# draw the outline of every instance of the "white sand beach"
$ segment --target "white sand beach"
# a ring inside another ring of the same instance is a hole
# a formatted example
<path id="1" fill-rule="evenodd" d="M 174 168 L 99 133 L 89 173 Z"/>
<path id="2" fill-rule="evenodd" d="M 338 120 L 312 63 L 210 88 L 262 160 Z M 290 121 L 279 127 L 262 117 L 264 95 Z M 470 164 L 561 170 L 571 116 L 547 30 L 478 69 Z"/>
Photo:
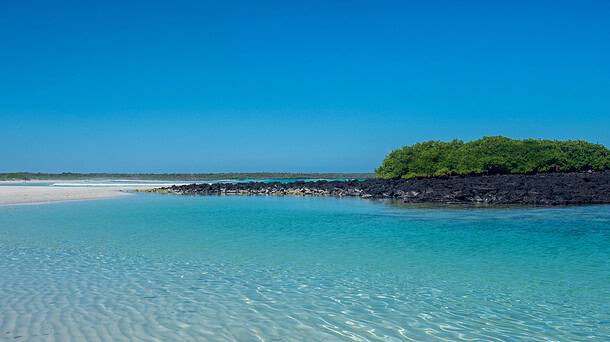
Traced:
<path id="1" fill-rule="evenodd" d="M 126 188 L 116 187 L 62 187 L 40 186 L 0 186 L 0 205 L 31 204 L 65 201 L 82 200 L 88 200 L 105 198 L 128 195 L 127 190 L 133 189 L 133 187 Z"/>
<path id="2" fill-rule="evenodd" d="M 131 192 L 173 185 L 183 185 L 189 183 L 178 181 L 134 180 L 110 179 L 81 179 L 77 180 L 30 180 L 26 181 L 20 180 L 0 181 L 0 205 L 36 204 L 65 201 L 88 200 L 107 198 L 130 195 Z"/>

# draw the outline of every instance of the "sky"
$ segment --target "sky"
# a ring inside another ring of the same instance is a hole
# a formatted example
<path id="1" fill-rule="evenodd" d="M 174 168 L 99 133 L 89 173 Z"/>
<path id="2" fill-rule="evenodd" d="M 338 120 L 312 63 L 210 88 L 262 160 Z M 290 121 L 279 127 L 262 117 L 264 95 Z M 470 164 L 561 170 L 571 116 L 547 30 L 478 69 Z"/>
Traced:
<path id="1" fill-rule="evenodd" d="M 518 138 L 582 139 L 610 146 L 610 1 L 171 1 L 15 1 L 3 3 L 0 13 L 0 171 L 73 172 L 234 172 L 276 171 L 313 172 L 371 172 L 392 149 L 424 140 L 472 139 L 497 134 Z"/>

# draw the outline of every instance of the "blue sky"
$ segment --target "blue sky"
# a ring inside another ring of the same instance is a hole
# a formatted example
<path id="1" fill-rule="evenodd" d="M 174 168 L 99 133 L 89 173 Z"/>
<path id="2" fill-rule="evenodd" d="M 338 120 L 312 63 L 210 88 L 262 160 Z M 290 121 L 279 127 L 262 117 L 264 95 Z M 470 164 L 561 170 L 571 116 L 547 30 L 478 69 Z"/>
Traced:
<path id="1" fill-rule="evenodd" d="M 372 171 L 391 149 L 423 140 L 460 138 L 468 140 L 487 135 L 587 140 L 610 145 L 610 1 L 368 1 L 318 1 L 304 2 L 230 1 L 112 2 L 15 1 L 3 4 L 0 14 L 0 171 L 94 172 L 347 171 Z"/>

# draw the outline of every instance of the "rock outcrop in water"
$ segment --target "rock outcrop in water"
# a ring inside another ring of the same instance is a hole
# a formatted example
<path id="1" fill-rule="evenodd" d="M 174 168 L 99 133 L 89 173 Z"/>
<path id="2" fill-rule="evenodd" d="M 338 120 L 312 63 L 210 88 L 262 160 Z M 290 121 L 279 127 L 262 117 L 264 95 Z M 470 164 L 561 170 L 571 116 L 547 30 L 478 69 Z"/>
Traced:
<path id="1" fill-rule="evenodd" d="M 610 171 L 597 172 L 553 173 L 526 175 L 505 175 L 459 176 L 402 180 L 391 180 L 375 179 L 344 181 L 323 181 L 280 183 L 265 183 L 261 182 L 214 184 L 196 184 L 159 188 L 149 191 L 160 193 L 167 193 L 185 195 L 277 195 L 357 197 L 380 199 L 395 199 L 407 203 L 476 204 L 502 205 L 507 204 L 536 205 L 557 205 L 610 203 Z"/>

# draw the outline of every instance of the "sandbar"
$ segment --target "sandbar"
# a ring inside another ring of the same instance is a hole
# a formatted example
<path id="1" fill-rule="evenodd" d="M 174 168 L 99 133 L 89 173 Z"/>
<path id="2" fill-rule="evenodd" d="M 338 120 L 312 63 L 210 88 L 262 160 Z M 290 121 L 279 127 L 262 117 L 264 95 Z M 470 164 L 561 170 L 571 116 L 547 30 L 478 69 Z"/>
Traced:
<path id="1" fill-rule="evenodd" d="M 9 186 L 0 186 L 0 205 L 37 204 L 55 202 L 98 199 L 129 195 L 127 191 L 134 188 L 122 187 L 64 187 L 42 186 Z"/>

